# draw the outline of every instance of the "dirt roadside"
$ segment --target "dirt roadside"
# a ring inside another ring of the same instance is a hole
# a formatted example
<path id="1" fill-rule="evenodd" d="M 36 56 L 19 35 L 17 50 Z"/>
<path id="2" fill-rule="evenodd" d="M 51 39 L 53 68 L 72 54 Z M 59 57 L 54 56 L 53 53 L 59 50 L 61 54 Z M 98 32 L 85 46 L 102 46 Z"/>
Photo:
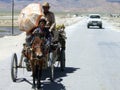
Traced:
<path id="1" fill-rule="evenodd" d="M 81 18 L 82 17 L 56 17 L 56 24 L 65 24 L 65 26 L 68 26 L 79 21 Z M 0 26 L 12 26 L 12 20 L 10 19 L 5 19 L 5 16 L 4 19 L 0 19 Z M 14 26 L 18 26 L 18 19 L 16 17 L 14 20 Z"/>
<path id="2" fill-rule="evenodd" d="M 68 26 L 75 23 L 80 21 L 83 17 L 56 17 L 56 24 L 65 24 L 65 26 Z M 116 18 L 117 17 L 104 17 L 104 20 L 108 22 L 118 30 L 120 30 L 120 17 Z M 7 20 L 6 18 L 0 19 L 0 26 L 12 26 L 12 20 L 7 17 Z M 18 20 L 16 17 L 14 20 L 14 26 L 18 26 Z"/>
<path id="3" fill-rule="evenodd" d="M 116 28 L 114 29 L 120 31 L 120 17 L 105 17 L 104 20 L 108 22 L 114 27 Z"/>

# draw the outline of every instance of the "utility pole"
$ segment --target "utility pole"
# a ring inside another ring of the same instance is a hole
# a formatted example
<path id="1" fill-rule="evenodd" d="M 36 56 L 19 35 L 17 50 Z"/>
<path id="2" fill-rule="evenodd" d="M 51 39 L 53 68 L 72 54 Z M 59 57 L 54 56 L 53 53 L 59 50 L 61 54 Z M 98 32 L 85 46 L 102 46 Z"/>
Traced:
<path id="1" fill-rule="evenodd" d="M 14 33 L 14 0 L 12 0 L 12 36 Z"/>

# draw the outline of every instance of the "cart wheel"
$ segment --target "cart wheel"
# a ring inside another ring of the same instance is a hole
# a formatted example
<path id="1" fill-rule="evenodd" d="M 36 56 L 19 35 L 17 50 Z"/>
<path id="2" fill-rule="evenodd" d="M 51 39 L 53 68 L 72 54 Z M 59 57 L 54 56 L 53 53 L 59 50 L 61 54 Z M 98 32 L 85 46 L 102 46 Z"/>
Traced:
<path id="1" fill-rule="evenodd" d="M 54 79 L 54 68 L 53 57 L 53 53 L 51 51 L 49 58 L 50 56 L 50 79 L 53 83 Z"/>
<path id="2" fill-rule="evenodd" d="M 12 57 L 11 66 L 11 77 L 14 83 L 15 81 L 16 83 L 17 76 L 17 72 L 18 70 L 17 63 L 18 65 L 17 56 L 15 52 Z"/>
<path id="3" fill-rule="evenodd" d="M 53 83 L 54 79 L 54 65 L 52 63 L 50 72 L 50 74 L 51 72 L 50 79 Z"/>
<path id="4" fill-rule="evenodd" d="M 65 50 L 61 50 L 60 59 L 60 65 L 61 71 L 64 71 L 65 69 Z"/>

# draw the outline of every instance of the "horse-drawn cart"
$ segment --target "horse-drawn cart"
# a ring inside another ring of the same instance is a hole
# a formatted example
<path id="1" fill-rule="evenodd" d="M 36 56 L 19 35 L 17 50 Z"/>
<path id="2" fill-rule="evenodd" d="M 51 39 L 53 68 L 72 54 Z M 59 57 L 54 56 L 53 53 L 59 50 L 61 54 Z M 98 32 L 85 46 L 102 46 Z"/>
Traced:
<path id="1" fill-rule="evenodd" d="M 20 68 L 24 68 L 28 71 L 32 71 L 33 81 L 33 86 L 34 88 L 35 80 L 38 79 L 39 85 L 40 87 L 40 82 L 42 70 L 47 69 L 49 68 L 50 70 L 50 77 L 51 81 L 54 81 L 54 68 L 57 67 L 55 66 L 60 67 L 61 71 L 64 71 L 65 67 L 65 50 L 62 46 L 60 42 L 51 42 L 50 46 L 48 46 L 47 53 L 47 54 L 40 52 L 41 54 L 42 55 L 38 58 L 36 54 L 37 53 L 39 53 L 36 51 L 42 51 L 41 49 L 42 41 L 41 41 L 42 39 L 37 36 L 41 36 L 39 34 L 35 35 L 33 42 L 33 45 L 31 47 L 27 47 L 25 43 L 23 46 L 23 49 L 19 60 L 16 53 L 13 54 L 11 64 L 11 77 L 13 82 L 16 82 L 19 77 L 18 78 L 18 73 Z M 47 67 L 43 68 L 45 63 L 46 66 L 47 64 Z M 40 46 L 35 46 L 38 45 Z M 58 63 L 57 65 L 55 64 Z M 40 50 L 37 50 L 38 49 Z"/>
<path id="2" fill-rule="evenodd" d="M 56 47 L 56 51 L 50 52 L 49 55 L 49 59 L 47 63 L 48 63 L 48 66 L 46 67 L 51 67 L 51 77 L 50 75 L 52 81 L 54 78 L 54 71 L 55 65 L 53 64 L 58 63 L 57 66 L 58 66 L 59 63 L 59 68 L 60 66 L 61 71 L 64 71 L 65 67 L 65 50 L 60 49 L 62 48 Z M 21 54 L 21 58 L 19 60 L 18 57 L 16 53 L 15 52 L 12 56 L 11 61 L 11 77 L 13 82 L 17 82 L 16 81 L 18 77 L 18 75 L 19 69 L 23 69 L 24 67 L 27 71 L 31 71 L 31 67 L 29 63 L 28 65 L 28 62 L 25 61 L 26 57 L 25 58 L 23 54 Z M 54 53 L 55 55 L 57 51 L 57 55 L 55 57 Z M 54 47 L 56 46 L 51 46 Z"/>
<path id="3" fill-rule="evenodd" d="M 41 33 L 37 32 L 36 33 L 32 33 L 33 37 L 30 45 L 26 44 L 28 43 L 23 44 L 23 47 L 20 58 L 19 60 L 16 53 L 13 54 L 11 64 L 11 77 L 14 83 L 15 82 L 16 82 L 18 78 L 18 73 L 20 68 L 24 68 L 28 71 L 30 71 L 32 72 L 33 82 L 33 88 L 36 88 L 36 84 L 39 89 L 41 85 L 40 79 L 41 81 L 42 71 L 43 70 L 49 68 L 50 68 L 50 77 L 51 81 L 54 81 L 54 73 L 55 63 L 59 62 L 58 63 L 60 67 L 61 71 L 64 71 L 65 65 L 65 50 L 64 46 L 66 46 L 62 44 L 61 41 L 65 43 L 65 39 L 62 39 L 60 36 L 60 34 L 57 34 L 57 36 L 59 40 L 57 42 L 53 40 L 50 41 L 49 45 L 45 45 L 46 41 L 45 35 L 41 35 Z M 18 21 L 19 27 L 21 31 L 25 31 L 26 33 L 31 30 L 34 30 L 38 25 L 39 21 L 42 16 L 42 9 L 40 4 L 34 3 L 32 4 L 30 4 L 22 10 L 19 16 L 19 20 Z M 53 36 L 53 39 L 57 37 L 55 37 Z M 35 82 L 37 79 L 37 83 Z M 59 32 L 58 30 L 57 33 Z"/>

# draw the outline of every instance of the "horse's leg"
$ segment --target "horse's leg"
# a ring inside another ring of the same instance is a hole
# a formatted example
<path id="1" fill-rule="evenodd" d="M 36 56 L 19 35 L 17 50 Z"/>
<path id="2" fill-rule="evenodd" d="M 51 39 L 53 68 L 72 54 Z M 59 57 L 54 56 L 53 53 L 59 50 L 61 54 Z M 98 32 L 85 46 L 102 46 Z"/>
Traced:
<path id="1" fill-rule="evenodd" d="M 40 89 L 41 87 L 41 81 L 40 83 L 41 77 L 41 72 L 42 72 L 39 68 L 38 72 L 38 76 L 37 83 L 37 89 Z"/>
<path id="2" fill-rule="evenodd" d="M 34 61 L 31 61 L 32 74 L 33 79 L 33 83 L 32 88 L 35 89 L 35 75 L 36 77 L 35 72 L 36 71 L 35 68 Z"/>
<path id="3" fill-rule="evenodd" d="M 37 80 L 39 78 L 38 73 L 39 68 L 38 70 L 39 67 L 40 66 L 36 65 L 36 69 L 35 74 Z"/>
<path id="4" fill-rule="evenodd" d="M 41 83 L 42 71 L 42 67 L 43 63 L 44 62 L 40 61 L 39 62 L 38 74 L 37 85 L 37 89 L 40 89 L 41 87 Z"/>

